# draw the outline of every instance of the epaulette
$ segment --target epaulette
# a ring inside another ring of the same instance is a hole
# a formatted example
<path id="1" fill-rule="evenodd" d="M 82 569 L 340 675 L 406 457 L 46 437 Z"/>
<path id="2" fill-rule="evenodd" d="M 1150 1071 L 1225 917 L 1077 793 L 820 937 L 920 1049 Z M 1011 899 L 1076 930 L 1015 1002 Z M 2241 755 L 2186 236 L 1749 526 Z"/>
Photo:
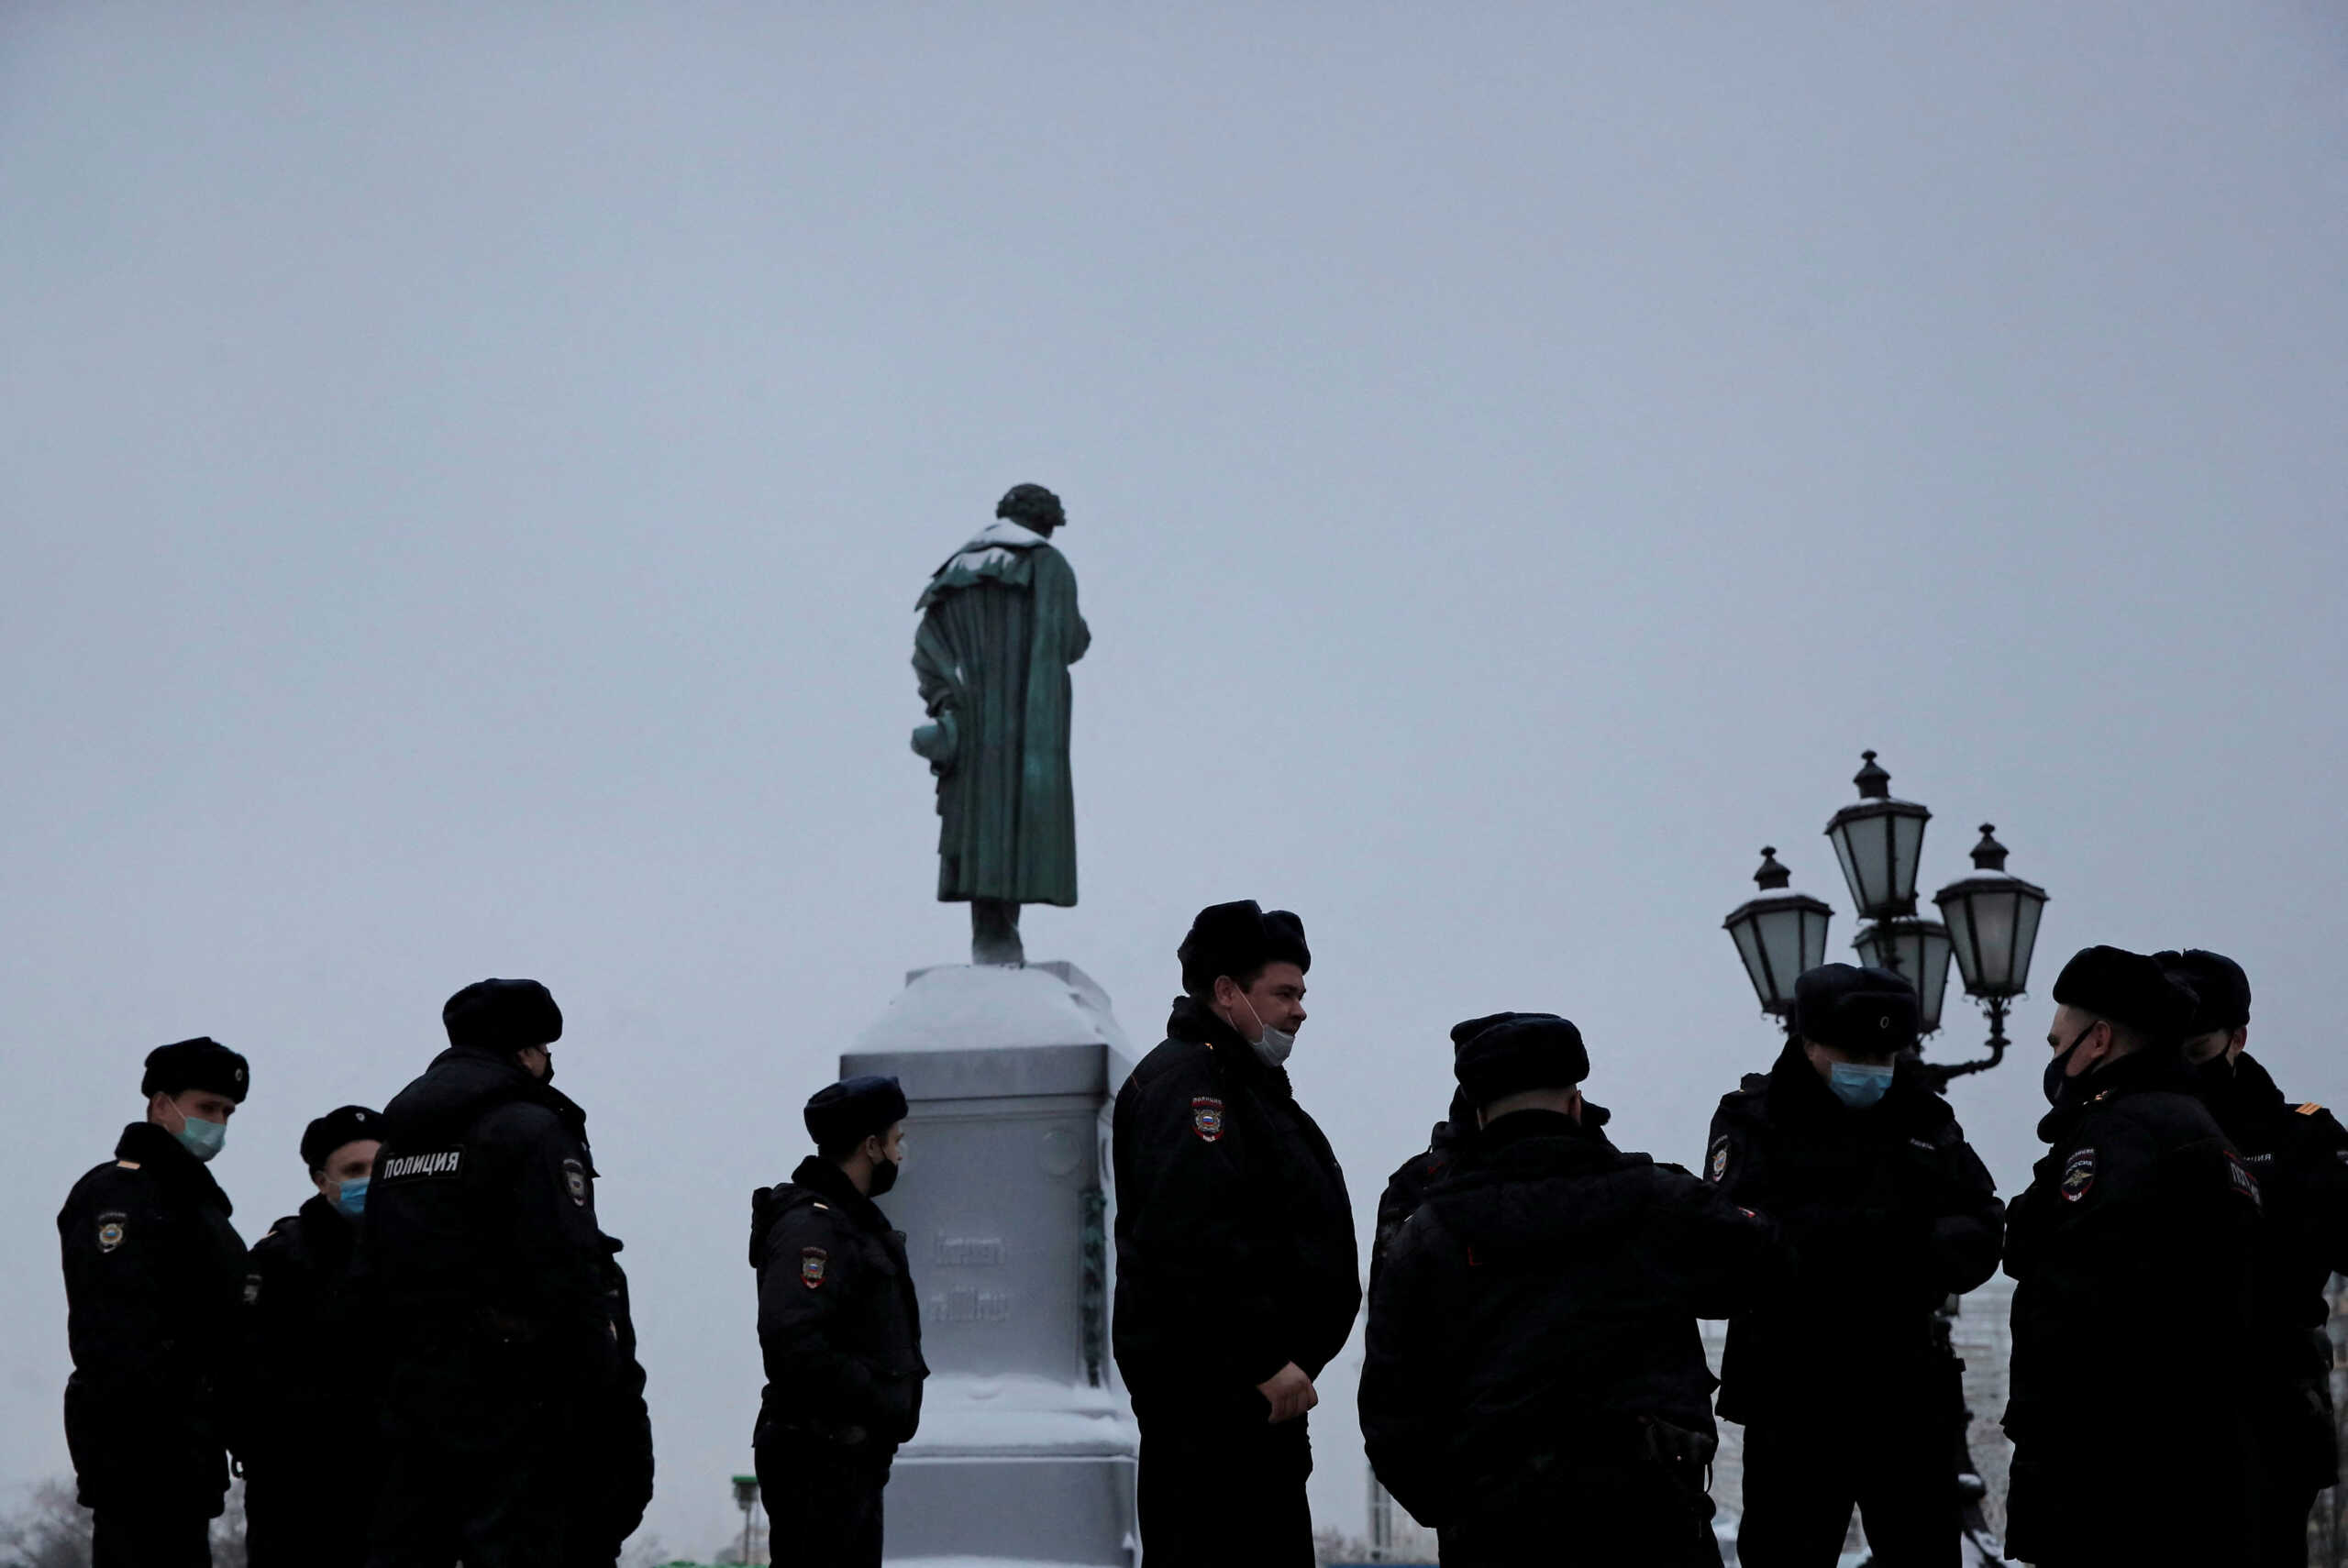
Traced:
<path id="1" fill-rule="evenodd" d="M 2304 1116 L 2311 1116 L 2321 1112 L 2324 1109 L 2320 1104 L 2313 1102 L 2299 1104 L 2296 1109 L 2296 1113 Z"/>
<path id="2" fill-rule="evenodd" d="M 141 1169 L 140 1162 L 125 1159 L 117 1159 L 115 1163 L 117 1168 L 132 1170 Z"/>

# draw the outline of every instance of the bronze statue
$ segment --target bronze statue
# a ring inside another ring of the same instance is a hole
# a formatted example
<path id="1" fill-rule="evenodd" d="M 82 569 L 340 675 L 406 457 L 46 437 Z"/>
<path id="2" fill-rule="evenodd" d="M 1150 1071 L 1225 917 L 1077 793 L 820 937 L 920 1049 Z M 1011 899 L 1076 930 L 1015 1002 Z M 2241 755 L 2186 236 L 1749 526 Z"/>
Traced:
<path id="1" fill-rule="evenodd" d="M 996 519 L 939 569 L 916 604 L 922 614 L 913 660 L 921 696 L 932 722 L 914 730 L 912 748 L 932 765 L 941 821 L 939 900 L 971 903 L 974 963 L 1013 965 L 1024 962 L 1018 925 L 1022 904 L 1075 905 L 1078 901 L 1069 744 L 1071 686 L 1067 670 L 1089 647 L 1090 632 L 1079 613 L 1074 572 L 1048 539 L 1066 521 L 1060 499 L 1041 486 L 1021 483 L 1006 493 L 996 507 Z"/>

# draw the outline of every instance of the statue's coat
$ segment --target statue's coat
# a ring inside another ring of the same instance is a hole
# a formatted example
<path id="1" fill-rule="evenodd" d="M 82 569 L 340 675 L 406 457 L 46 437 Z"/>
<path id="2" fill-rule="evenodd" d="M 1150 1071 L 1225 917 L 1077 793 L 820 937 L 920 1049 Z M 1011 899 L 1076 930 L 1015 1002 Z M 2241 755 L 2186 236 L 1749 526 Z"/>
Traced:
<path id="1" fill-rule="evenodd" d="M 943 901 L 990 900 L 1073 907 L 1078 900 L 1069 743 L 1071 689 L 1068 669 L 1089 647 L 1090 633 L 1078 610 L 1075 577 L 1066 559 L 1043 536 L 1006 519 L 989 526 L 939 569 L 922 596 L 914 664 L 924 705 L 947 734 L 949 756 L 932 758 L 941 824 L 939 899 Z"/>

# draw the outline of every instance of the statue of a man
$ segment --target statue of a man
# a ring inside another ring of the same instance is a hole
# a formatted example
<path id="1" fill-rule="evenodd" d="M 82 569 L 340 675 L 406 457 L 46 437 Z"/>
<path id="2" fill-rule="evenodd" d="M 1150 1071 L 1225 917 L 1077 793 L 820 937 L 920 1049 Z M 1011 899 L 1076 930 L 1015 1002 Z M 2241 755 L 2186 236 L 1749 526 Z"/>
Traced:
<path id="1" fill-rule="evenodd" d="M 937 570 L 916 605 L 922 613 L 913 662 L 930 722 L 914 732 L 913 749 L 931 763 L 941 821 L 939 900 L 971 903 L 974 963 L 1011 965 L 1024 962 L 1018 927 L 1021 904 L 1073 906 L 1078 902 L 1069 744 L 1071 686 L 1067 670 L 1089 647 L 1090 633 L 1079 613 L 1074 572 L 1048 539 L 1066 521 L 1060 499 L 1041 486 L 1021 483 L 1006 493 L 996 507 L 996 519 Z"/>

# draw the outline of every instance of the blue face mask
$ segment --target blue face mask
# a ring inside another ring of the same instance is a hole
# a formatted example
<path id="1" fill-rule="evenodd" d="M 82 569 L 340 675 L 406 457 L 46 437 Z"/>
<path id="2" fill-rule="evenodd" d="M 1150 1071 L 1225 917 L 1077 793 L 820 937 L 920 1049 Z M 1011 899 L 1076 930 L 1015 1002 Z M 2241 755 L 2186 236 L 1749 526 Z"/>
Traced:
<path id="1" fill-rule="evenodd" d="M 1847 1107 L 1857 1110 L 1873 1106 L 1884 1097 L 1893 1081 L 1894 1068 L 1890 1066 L 1875 1066 L 1848 1063 L 1833 1063 L 1830 1066 L 1829 1085 L 1835 1096 Z"/>
<path id="2" fill-rule="evenodd" d="M 360 1217 L 363 1211 L 371 1181 L 370 1177 L 345 1179 L 339 1184 L 334 1200 L 334 1207 L 346 1217 L 355 1220 Z"/>
<path id="3" fill-rule="evenodd" d="M 199 1163 L 210 1162 L 224 1147 L 227 1129 L 226 1123 L 209 1121 L 185 1115 L 183 1127 L 173 1134 Z"/>

